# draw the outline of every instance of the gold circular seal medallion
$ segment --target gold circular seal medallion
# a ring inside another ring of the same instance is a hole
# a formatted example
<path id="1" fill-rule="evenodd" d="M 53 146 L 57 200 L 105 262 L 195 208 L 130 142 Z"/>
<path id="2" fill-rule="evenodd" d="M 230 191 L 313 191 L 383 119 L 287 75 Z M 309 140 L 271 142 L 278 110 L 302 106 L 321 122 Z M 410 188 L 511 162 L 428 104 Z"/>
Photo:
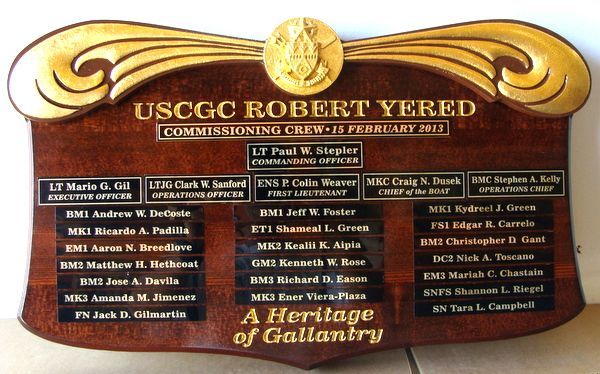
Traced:
<path id="1" fill-rule="evenodd" d="M 323 91 L 333 83 L 341 71 L 344 59 L 342 43 L 336 34 L 329 26 L 318 20 L 310 18 L 295 18 L 286 21 L 277 27 L 266 42 L 264 50 L 264 62 L 268 75 L 277 86 L 287 92 L 298 95 L 311 95 Z"/>

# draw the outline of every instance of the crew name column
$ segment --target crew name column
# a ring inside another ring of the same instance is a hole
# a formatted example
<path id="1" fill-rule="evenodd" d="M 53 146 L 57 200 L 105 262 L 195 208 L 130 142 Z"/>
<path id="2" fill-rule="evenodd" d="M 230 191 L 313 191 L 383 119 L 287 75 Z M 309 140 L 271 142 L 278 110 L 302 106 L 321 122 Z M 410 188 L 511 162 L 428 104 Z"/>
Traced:
<path id="1" fill-rule="evenodd" d="M 236 304 L 316 303 L 380 302 L 383 296 L 383 233 L 382 206 L 375 204 L 312 204 L 253 205 L 239 205 L 235 207 L 236 225 Z"/>

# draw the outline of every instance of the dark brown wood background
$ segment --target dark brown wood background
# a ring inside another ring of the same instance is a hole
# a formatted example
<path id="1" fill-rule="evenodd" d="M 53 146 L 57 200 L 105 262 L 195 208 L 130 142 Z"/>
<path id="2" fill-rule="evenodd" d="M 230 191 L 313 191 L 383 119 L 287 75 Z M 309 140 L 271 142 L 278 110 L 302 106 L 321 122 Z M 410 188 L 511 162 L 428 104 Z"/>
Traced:
<path id="1" fill-rule="evenodd" d="M 583 307 L 574 259 L 570 224 L 568 186 L 566 196 L 549 198 L 554 204 L 555 311 L 527 312 L 429 317 L 414 317 L 413 203 L 409 201 L 382 201 L 385 221 L 384 253 L 385 299 L 382 303 L 357 304 L 352 307 L 375 309 L 376 317 L 372 326 L 384 328 L 383 341 L 376 345 L 364 343 L 329 344 L 256 344 L 248 350 L 232 343 L 232 335 L 240 329 L 240 320 L 250 307 L 234 304 L 234 271 L 235 235 L 232 204 L 205 204 L 207 320 L 198 322 L 59 323 L 57 317 L 55 226 L 55 207 L 38 206 L 36 182 L 32 248 L 28 287 L 21 318 L 30 330 L 46 338 L 63 343 L 86 347 L 119 350 L 215 351 L 262 357 L 306 367 L 333 359 L 381 349 L 425 344 L 463 342 L 512 337 L 551 328 L 574 317 Z M 34 162 L 34 178 L 73 177 L 246 174 L 246 140 L 156 142 L 155 120 L 139 121 L 134 118 L 133 102 L 251 100 L 285 100 L 297 99 L 278 90 L 268 79 L 262 66 L 257 63 L 211 65 L 175 73 L 146 84 L 117 105 L 105 105 L 79 118 L 59 123 L 32 123 Z M 568 118 L 538 118 L 520 113 L 500 103 L 488 103 L 463 86 L 437 75 L 396 65 L 360 63 L 347 63 L 335 84 L 324 92 L 306 99 L 467 99 L 476 102 L 477 112 L 472 117 L 450 118 L 451 136 L 424 138 L 363 138 L 364 167 L 360 172 L 401 172 L 491 170 L 564 170 L 568 182 Z M 312 310 L 316 305 L 293 305 L 294 310 Z M 367 119 L 378 119 L 379 111 L 371 110 Z M 269 306 L 255 306 L 261 311 Z M 346 309 L 351 305 L 336 305 Z"/>

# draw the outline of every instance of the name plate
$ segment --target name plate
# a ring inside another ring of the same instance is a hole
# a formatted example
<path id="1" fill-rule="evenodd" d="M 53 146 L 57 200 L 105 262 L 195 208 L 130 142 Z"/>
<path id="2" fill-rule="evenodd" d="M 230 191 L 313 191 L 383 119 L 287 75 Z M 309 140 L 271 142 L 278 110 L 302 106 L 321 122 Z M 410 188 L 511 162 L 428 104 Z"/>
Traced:
<path id="1" fill-rule="evenodd" d="M 567 41 L 534 25 L 508 21 L 477 22 L 343 43 L 331 28 L 316 19 L 300 18 L 284 22 L 263 42 L 125 22 L 86 22 L 56 31 L 32 43 L 15 59 L 8 81 L 9 94 L 17 110 L 28 119 L 33 138 L 34 208 L 29 279 L 20 319 L 29 330 L 54 341 L 84 347 L 120 350 L 217 352 L 270 359 L 309 369 L 331 360 L 379 350 L 427 344 L 467 342 L 513 337 L 552 328 L 574 317 L 584 308 L 573 251 L 569 202 L 568 136 L 571 115 L 585 103 L 590 91 L 590 74 L 583 58 Z"/>

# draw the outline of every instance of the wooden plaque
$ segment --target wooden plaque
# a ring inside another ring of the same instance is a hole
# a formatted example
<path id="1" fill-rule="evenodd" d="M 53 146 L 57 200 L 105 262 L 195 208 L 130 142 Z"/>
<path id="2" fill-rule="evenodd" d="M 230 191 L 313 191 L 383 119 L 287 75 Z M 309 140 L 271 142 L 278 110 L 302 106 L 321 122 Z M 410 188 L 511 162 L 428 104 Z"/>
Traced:
<path id="1" fill-rule="evenodd" d="M 584 306 L 574 257 L 569 204 L 568 136 L 571 115 L 583 105 L 590 91 L 590 73 L 580 54 L 564 39 L 537 26 L 511 21 L 484 21 L 342 43 L 333 30 L 316 19 L 300 18 L 284 22 L 263 42 L 125 22 L 88 22 L 59 29 L 28 46 L 15 60 L 8 81 L 9 94 L 16 109 L 29 119 L 33 143 L 34 187 L 33 235 L 27 292 L 20 319 L 27 328 L 46 339 L 78 346 L 115 350 L 216 352 L 264 358 L 308 368 L 336 359 L 384 349 L 436 343 L 450 343 L 507 338 L 552 328 L 574 317 Z"/>

